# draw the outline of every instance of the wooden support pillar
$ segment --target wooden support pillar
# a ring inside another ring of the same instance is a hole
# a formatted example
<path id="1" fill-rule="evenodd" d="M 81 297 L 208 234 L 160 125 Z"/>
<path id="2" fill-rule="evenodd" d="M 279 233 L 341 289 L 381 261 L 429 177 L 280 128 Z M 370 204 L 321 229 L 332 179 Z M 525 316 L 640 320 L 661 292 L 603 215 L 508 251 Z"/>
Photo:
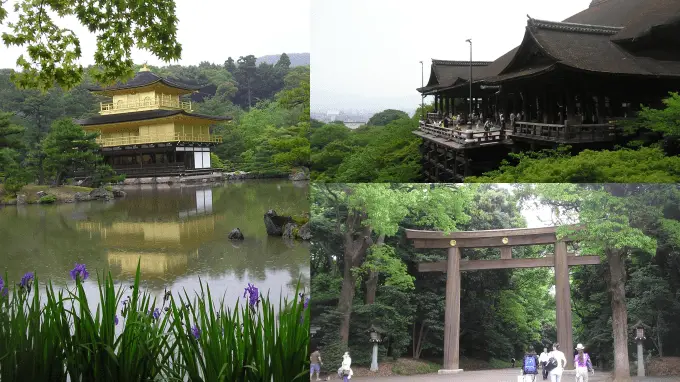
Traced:
<path id="1" fill-rule="evenodd" d="M 443 96 L 440 95 L 439 98 L 439 110 L 442 114 L 444 111 L 444 103 Z"/>
<path id="2" fill-rule="evenodd" d="M 456 114 L 456 98 L 454 97 L 451 102 L 452 104 L 452 112 L 455 116 Z"/>
<path id="3" fill-rule="evenodd" d="M 444 343 L 444 355 L 443 370 L 439 370 L 439 374 L 448 374 L 462 371 L 459 367 L 459 345 L 460 323 L 460 280 L 461 276 L 460 267 L 460 251 L 458 247 L 450 247 L 448 251 L 446 293 L 445 304 Z"/>
<path id="4" fill-rule="evenodd" d="M 573 344 L 570 293 L 569 274 L 569 268 L 566 242 L 562 241 L 555 242 L 555 266 L 556 306 L 557 340 L 560 344 L 560 350 L 567 355 L 567 370 L 573 370 Z"/>
<path id="5" fill-rule="evenodd" d="M 598 123 L 603 124 L 601 123 L 606 123 L 606 119 L 607 115 L 606 114 L 605 99 L 604 95 L 600 94 L 597 97 L 597 115 Z"/>
<path id="6" fill-rule="evenodd" d="M 466 151 L 463 151 L 464 159 L 464 178 L 468 177 L 469 175 L 469 156 L 468 156 Z"/>
<path id="7" fill-rule="evenodd" d="M 528 122 L 529 118 L 528 100 L 528 96 L 526 92 L 523 92 L 522 95 L 522 106 L 523 120 Z"/>
<path id="8" fill-rule="evenodd" d="M 454 149 L 452 152 L 453 156 L 453 166 L 452 164 L 453 175 L 454 181 L 456 181 L 458 172 L 458 151 Z"/>
<path id="9" fill-rule="evenodd" d="M 451 112 L 451 98 L 452 97 L 448 96 L 446 98 L 446 113 L 448 116 Z"/>

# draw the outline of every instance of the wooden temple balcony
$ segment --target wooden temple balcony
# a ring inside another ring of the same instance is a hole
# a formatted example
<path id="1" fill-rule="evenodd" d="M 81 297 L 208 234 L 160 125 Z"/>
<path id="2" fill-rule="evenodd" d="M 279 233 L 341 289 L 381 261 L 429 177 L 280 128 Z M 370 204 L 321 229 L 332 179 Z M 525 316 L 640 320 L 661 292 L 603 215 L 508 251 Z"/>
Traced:
<path id="1" fill-rule="evenodd" d="M 95 140 L 102 147 L 108 147 L 134 145 L 159 143 L 178 142 L 188 142 L 211 143 L 217 144 L 222 143 L 223 139 L 221 136 L 206 134 L 176 133 L 172 133 L 168 134 L 161 134 L 139 135 L 120 137 L 110 137 L 112 138 L 100 137 Z"/>
<path id="2" fill-rule="evenodd" d="M 524 139 L 534 141 L 542 141 L 553 142 L 561 144 L 603 142 L 610 142 L 615 140 L 618 134 L 619 130 L 614 120 L 604 124 L 583 124 L 571 125 L 567 123 L 563 124 L 549 124 L 533 122 L 520 121 L 516 121 L 513 129 L 507 133 L 514 139 Z"/>
<path id="3" fill-rule="evenodd" d="M 458 149 L 499 144 L 504 143 L 508 138 L 505 130 L 500 129 L 496 127 L 488 131 L 476 129 L 470 129 L 466 124 L 459 128 L 451 127 L 443 127 L 432 124 L 428 124 L 421 121 L 419 129 L 413 133 L 427 139 L 432 140 L 447 146 Z"/>
<path id="4" fill-rule="evenodd" d="M 148 98 L 140 101 L 132 102 L 103 103 L 100 103 L 100 114 L 104 115 L 125 112 L 131 112 L 163 108 L 178 109 L 182 109 L 188 112 L 193 112 L 192 103 L 190 102 L 179 101 L 176 99 L 161 97 L 156 97 L 154 101 Z"/>

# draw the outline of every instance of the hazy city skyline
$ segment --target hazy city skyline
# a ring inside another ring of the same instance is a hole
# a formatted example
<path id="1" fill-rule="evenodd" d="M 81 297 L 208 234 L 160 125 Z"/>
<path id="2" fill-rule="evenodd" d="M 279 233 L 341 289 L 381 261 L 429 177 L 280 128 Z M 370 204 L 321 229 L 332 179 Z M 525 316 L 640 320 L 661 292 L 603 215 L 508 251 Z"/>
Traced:
<path id="1" fill-rule="evenodd" d="M 421 65 L 418 61 L 423 61 L 424 83 L 429 79 L 431 59 L 469 60 L 469 45 L 465 40 L 471 37 L 473 45 L 473 61 L 492 61 L 520 44 L 524 34 L 528 14 L 533 18 L 560 21 L 587 8 L 592 0 L 575 0 L 567 2 L 556 0 L 520 0 L 512 2 L 485 0 L 473 2 L 456 2 L 437 0 L 428 0 L 395 4 L 387 0 L 344 0 L 340 1 L 312 1 L 312 58 L 311 75 L 312 110 L 368 109 L 377 111 L 389 108 L 412 111 L 418 107 L 421 100 L 415 89 L 421 86 Z"/>

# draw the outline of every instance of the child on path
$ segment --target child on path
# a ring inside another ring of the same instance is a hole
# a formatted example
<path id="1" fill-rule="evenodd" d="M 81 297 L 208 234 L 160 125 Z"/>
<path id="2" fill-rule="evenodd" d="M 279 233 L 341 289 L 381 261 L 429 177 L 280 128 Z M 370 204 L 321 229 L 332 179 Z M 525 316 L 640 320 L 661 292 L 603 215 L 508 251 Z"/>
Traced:
<path id="1" fill-rule="evenodd" d="M 345 352 L 343 356 L 343 360 L 340 369 L 338 369 L 338 375 L 343 378 L 343 382 L 348 382 L 351 378 L 353 374 L 353 372 L 351 368 L 351 358 L 349 354 L 349 352 Z"/>
<path id="2" fill-rule="evenodd" d="M 594 375 L 594 371 L 592 365 L 589 354 L 584 352 L 584 347 L 582 344 L 578 344 L 576 348 L 577 354 L 574 358 L 574 364 L 576 368 L 576 382 L 588 382 L 588 374 L 589 370 Z"/>

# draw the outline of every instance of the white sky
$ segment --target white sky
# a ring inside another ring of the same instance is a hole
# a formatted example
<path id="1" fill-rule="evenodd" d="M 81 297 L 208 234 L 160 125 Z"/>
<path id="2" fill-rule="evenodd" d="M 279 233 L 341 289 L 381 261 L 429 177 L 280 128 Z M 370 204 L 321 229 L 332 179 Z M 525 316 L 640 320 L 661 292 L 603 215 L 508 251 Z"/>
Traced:
<path id="1" fill-rule="evenodd" d="M 547 206 L 533 202 L 522 206 L 521 213 L 525 219 L 527 224 L 527 228 L 535 228 L 551 226 L 556 224 L 553 222 L 551 209 Z M 512 184 L 499 184 L 495 184 L 496 187 L 508 190 L 514 190 L 515 186 Z"/>
<path id="2" fill-rule="evenodd" d="M 421 86 L 421 65 L 419 61 L 424 61 L 424 82 L 429 78 L 430 59 L 469 60 L 469 46 L 465 39 L 473 38 L 473 60 L 492 61 L 521 43 L 527 21 L 527 13 L 533 18 L 561 21 L 587 8 L 592 0 L 483 0 L 463 1 L 441 0 L 396 1 L 392 0 L 312 0 L 312 48 L 313 54 L 311 70 L 312 111 L 322 111 L 328 109 L 381 109 L 392 108 L 414 110 L 420 103 L 420 96 L 415 89 Z"/>
<path id="3" fill-rule="evenodd" d="M 246 1 L 224 0 L 176 0 L 176 14 L 179 20 L 178 31 L 178 39 L 183 48 L 182 58 L 178 63 L 184 65 L 198 65 L 202 60 L 221 64 L 230 56 L 236 60 L 240 56 L 252 54 L 258 57 L 271 54 L 290 53 L 302 53 L 310 51 L 310 0 L 250 0 Z M 95 37 L 74 18 L 61 19 L 57 25 L 71 28 L 80 39 L 82 52 L 81 64 L 86 65 L 92 64 L 96 43 Z M 16 60 L 25 50 L 14 46 L 9 48 L 0 42 L 0 68 L 14 68 Z M 163 65 L 162 61 L 157 59 L 148 51 L 134 50 L 132 58 L 137 63 L 147 62 L 151 65 Z M 13 8 L 14 1 L 10 0 L 5 6 L 9 13 L 9 18 L 4 22 L 16 20 Z M 9 30 L 3 24 L 0 28 L 0 34 Z"/>

